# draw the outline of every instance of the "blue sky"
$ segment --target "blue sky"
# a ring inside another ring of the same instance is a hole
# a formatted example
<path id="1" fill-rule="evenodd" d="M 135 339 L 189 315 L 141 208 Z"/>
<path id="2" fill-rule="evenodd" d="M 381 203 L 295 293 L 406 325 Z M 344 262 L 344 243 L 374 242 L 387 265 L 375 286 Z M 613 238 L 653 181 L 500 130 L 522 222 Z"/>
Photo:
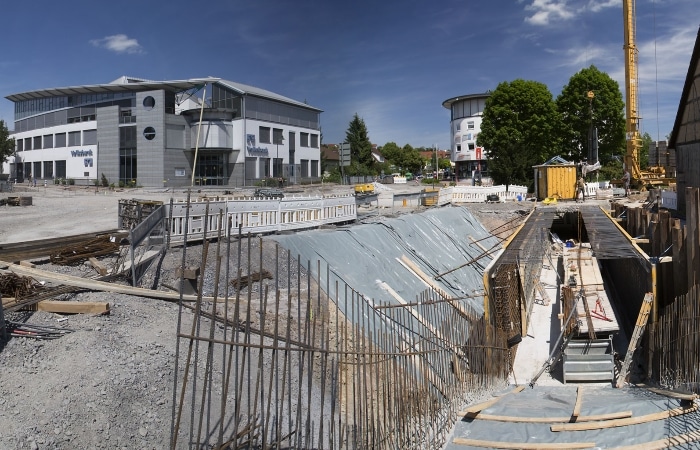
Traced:
<path id="1" fill-rule="evenodd" d="M 545 82 L 555 98 L 572 75 L 591 64 L 606 72 L 624 88 L 622 0 L 359 0 L 342 2 L 330 0 L 243 0 L 201 2 L 152 0 L 110 2 L 37 0 L 30 2 L 13 1 L 3 7 L 4 21 L 0 33 L 4 46 L 0 60 L 0 117 L 13 127 L 12 103 L 3 98 L 10 94 L 44 88 L 107 83 L 125 74 L 158 81 L 213 76 L 257 86 L 321 108 L 323 143 L 340 143 L 355 112 L 365 120 L 372 142 L 381 145 L 391 141 L 401 145 L 450 147 L 449 111 L 441 106 L 447 98 L 493 90 L 500 82 L 521 79 Z M 671 132 L 700 21 L 697 0 L 636 0 L 639 59 L 641 130 L 662 141 Z"/>

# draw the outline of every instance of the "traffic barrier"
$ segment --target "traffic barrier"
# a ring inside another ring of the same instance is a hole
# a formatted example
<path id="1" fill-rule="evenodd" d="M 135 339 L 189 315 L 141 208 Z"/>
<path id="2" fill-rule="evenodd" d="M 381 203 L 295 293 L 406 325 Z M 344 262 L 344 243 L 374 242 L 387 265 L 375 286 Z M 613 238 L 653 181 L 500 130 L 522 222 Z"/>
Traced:
<path id="1" fill-rule="evenodd" d="M 185 201 L 174 202 L 172 206 L 170 226 L 170 242 L 182 241 L 186 232 L 189 240 L 203 239 L 205 224 L 208 237 L 216 236 L 222 224 L 221 233 L 225 236 L 229 228 L 234 235 L 240 226 L 243 233 L 267 233 L 315 228 L 322 225 L 349 222 L 357 220 L 357 210 L 355 197 L 351 195 L 343 196 L 315 197 L 285 197 L 281 199 L 267 198 L 230 198 L 198 199 L 190 201 L 188 217 L 187 212 L 188 206 Z M 219 222 L 219 214 L 223 219 Z"/>

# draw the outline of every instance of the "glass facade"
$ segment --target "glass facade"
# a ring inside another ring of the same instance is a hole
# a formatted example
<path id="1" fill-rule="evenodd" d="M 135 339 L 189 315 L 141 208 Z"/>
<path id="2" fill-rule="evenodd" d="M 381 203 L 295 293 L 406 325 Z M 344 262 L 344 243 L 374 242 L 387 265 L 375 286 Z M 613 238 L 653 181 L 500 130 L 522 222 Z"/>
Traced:
<path id="1" fill-rule="evenodd" d="M 119 182 L 125 185 L 130 185 L 136 182 L 138 173 L 137 172 L 136 126 L 119 127 Z"/>

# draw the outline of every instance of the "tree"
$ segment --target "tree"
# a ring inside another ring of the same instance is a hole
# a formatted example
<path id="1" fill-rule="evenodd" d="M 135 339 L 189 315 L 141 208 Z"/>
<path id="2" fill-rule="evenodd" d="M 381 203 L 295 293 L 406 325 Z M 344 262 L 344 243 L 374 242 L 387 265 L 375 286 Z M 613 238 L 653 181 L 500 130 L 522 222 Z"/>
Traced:
<path id="1" fill-rule="evenodd" d="M 400 148 L 395 142 L 387 142 L 380 150 L 385 159 L 395 166 L 399 168 L 403 173 L 408 172 L 414 173 L 422 168 L 423 162 L 419 150 L 413 148 L 409 143 Z"/>
<path id="2" fill-rule="evenodd" d="M 560 151 L 560 141 L 558 130 L 562 124 L 553 100 L 553 96 L 545 85 L 538 82 L 518 79 L 511 82 L 501 82 L 486 101 L 480 133 L 477 138 L 477 145 L 485 148 L 488 155 L 489 170 L 495 183 L 508 185 L 517 183 L 531 186 L 533 181 L 533 166 L 544 162 Z"/>
<path id="3" fill-rule="evenodd" d="M 5 120 L 0 120 L 0 173 L 2 173 L 3 164 L 7 161 L 8 157 L 14 153 L 15 149 L 15 139 L 9 137 L 9 131 L 4 121 Z"/>
<path id="4" fill-rule="evenodd" d="M 649 152 L 650 146 L 653 142 L 653 139 L 649 133 L 645 132 L 642 136 L 642 146 L 639 150 L 639 164 L 640 168 L 644 169 L 648 169 L 649 166 L 657 166 L 656 161 L 649 161 Z"/>
<path id="5" fill-rule="evenodd" d="M 575 161 L 582 161 L 587 159 L 589 144 L 589 131 L 592 126 L 598 129 L 598 159 L 603 165 L 615 155 L 625 154 L 625 127 L 624 104 L 618 83 L 611 78 L 605 73 L 598 70 L 595 66 L 591 65 L 572 76 L 556 100 L 557 109 L 561 115 L 563 124 L 561 131 L 564 155 Z M 592 98 L 587 94 L 592 92 Z"/>
<path id="6" fill-rule="evenodd" d="M 352 163 L 357 163 L 352 165 L 359 169 L 360 166 L 366 169 L 372 170 L 374 160 L 372 154 L 372 145 L 369 139 L 367 129 L 364 120 L 359 117 L 356 112 L 346 132 L 346 141 L 351 145 L 351 157 Z M 361 173 L 366 170 L 360 170 Z"/>

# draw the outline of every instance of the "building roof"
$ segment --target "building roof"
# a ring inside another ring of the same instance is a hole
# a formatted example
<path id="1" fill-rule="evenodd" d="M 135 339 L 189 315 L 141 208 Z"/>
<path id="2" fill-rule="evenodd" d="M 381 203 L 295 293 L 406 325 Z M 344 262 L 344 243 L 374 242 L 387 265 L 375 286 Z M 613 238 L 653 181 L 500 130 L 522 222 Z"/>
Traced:
<path id="1" fill-rule="evenodd" d="M 243 95 L 250 95 L 286 103 L 320 112 L 323 111 L 305 103 L 259 88 L 219 78 L 211 77 L 182 80 L 157 81 L 127 76 L 122 76 L 112 82 L 104 84 L 88 85 L 43 89 L 12 94 L 5 97 L 9 100 L 15 102 L 57 96 L 131 91 L 135 92 L 140 91 L 158 89 L 174 92 L 180 92 L 192 89 L 207 83 L 214 83 L 219 84 Z"/>
<path id="2" fill-rule="evenodd" d="M 686 106 L 690 95 L 694 85 L 694 81 L 696 77 L 696 70 L 700 62 L 700 27 L 698 33 L 692 54 L 682 93 L 680 97 L 679 106 L 674 124 L 668 144 L 668 148 L 675 148 L 678 135 L 681 127 Z"/>
<path id="3" fill-rule="evenodd" d="M 163 81 L 151 81 L 130 77 L 123 76 L 112 82 L 105 84 L 88 85 L 65 87 L 43 89 L 14 94 L 6 96 L 8 100 L 15 102 L 50 97 L 115 92 L 134 91 L 134 92 L 147 90 L 160 89 L 179 92 L 191 89 L 206 83 L 219 81 L 219 78 L 198 78 L 185 80 Z"/>
<path id="4" fill-rule="evenodd" d="M 459 101 L 474 99 L 487 98 L 491 96 L 491 92 L 485 92 L 487 93 L 473 94 L 463 95 L 456 97 L 450 98 L 442 102 L 443 107 L 447 109 L 451 109 L 452 104 Z"/>

